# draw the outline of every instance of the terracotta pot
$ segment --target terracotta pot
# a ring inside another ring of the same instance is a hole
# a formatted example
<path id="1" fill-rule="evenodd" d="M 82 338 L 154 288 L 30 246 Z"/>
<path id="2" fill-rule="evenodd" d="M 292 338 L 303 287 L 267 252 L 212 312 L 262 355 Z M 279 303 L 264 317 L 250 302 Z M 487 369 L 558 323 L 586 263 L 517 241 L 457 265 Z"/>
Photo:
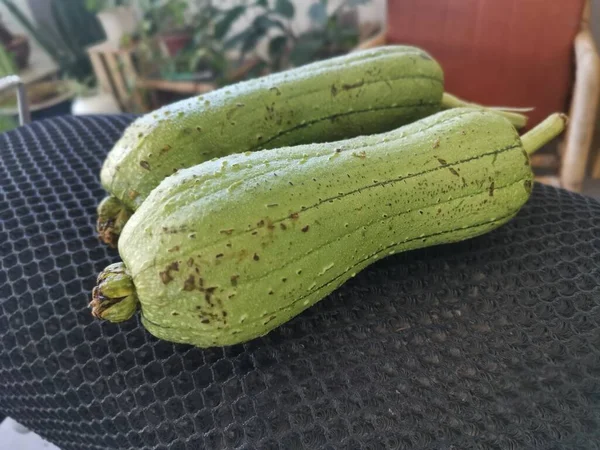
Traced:
<path id="1" fill-rule="evenodd" d="M 186 31 L 174 31 L 172 32 L 164 33 L 159 36 L 160 41 L 165 48 L 168 56 L 174 56 L 181 50 L 191 41 L 192 37 L 191 33 Z"/>
<path id="2" fill-rule="evenodd" d="M 30 47 L 29 42 L 26 36 L 22 35 L 15 35 L 12 41 L 5 46 L 6 50 L 13 55 L 16 64 L 19 69 L 23 69 L 27 67 L 30 54 Z"/>

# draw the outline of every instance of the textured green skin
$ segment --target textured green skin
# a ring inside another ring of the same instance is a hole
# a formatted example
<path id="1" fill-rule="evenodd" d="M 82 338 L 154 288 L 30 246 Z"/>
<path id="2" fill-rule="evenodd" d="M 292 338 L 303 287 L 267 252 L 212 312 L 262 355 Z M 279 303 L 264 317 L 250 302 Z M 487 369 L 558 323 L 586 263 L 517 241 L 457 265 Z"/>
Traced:
<path id="1" fill-rule="evenodd" d="M 513 217 L 530 196 L 533 175 L 516 129 L 505 119 L 491 112 L 471 109 L 447 110 L 388 133 L 323 144 L 317 144 L 232 155 L 184 170 L 164 180 L 127 222 L 119 243 L 119 253 L 132 276 L 141 305 L 143 325 L 158 338 L 204 347 L 240 343 L 264 334 L 314 304 L 371 263 L 390 254 L 426 246 L 463 240 L 493 230 Z"/>
<path id="2" fill-rule="evenodd" d="M 201 96 L 174 103 L 136 120 L 127 130 L 108 155 L 101 172 L 102 185 L 133 211 L 138 207 L 154 187 L 178 169 L 190 167 L 213 158 L 235 153 L 291 145 L 330 141 L 361 135 L 387 131 L 439 111 L 443 92 L 443 73 L 437 62 L 420 49 L 402 46 L 391 46 L 349 54 L 223 88 Z"/>

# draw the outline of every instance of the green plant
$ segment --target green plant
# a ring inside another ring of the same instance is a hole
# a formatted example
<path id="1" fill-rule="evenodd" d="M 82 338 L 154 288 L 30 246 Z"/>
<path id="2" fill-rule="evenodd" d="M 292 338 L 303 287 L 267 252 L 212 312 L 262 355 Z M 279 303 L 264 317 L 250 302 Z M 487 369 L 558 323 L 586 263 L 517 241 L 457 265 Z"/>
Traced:
<path id="1" fill-rule="evenodd" d="M 124 6 L 128 5 L 132 2 L 128 0 L 85 0 L 84 4 L 87 10 L 93 13 L 99 12 L 103 10 L 114 8 L 120 6 Z"/>
<path id="2" fill-rule="evenodd" d="M 17 121 L 13 118 L 8 116 L 0 116 L 0 133 L 6 132 L 11 130 L 17 127 L 18 125 Z"/>
<path id="3" fill-rule="evenodd" d="M 18 73 L 18 69 L 14 60 L 14 57 L 8 52 L 6 50 L 1 44 L 0 46 L 0 77 L 2 77 Z"/>
<path id="4" fill-rule="evenodd" d="M 224 14 L 224 23 L 230 25 L 249 10 L 255 10 L 256 15 L 249 27 L 226 39 L 226 48 L 239 50 L 241 60 L 262 41 L 268 39 L 269 60 L 263 60 L 263 66 L 268 67 L 269 71 L 277 71 L 290 66 L 299 66 L 309 62 L 345 53 L 358 43 L 358 28 L 344 24 L 342 18 L 356 7 L 370 2 L 370 0 L 343 0 L 328 14 L 328 0 L 318 0 L 311 4 L 308 11 L 312 27 L 300 33 L 295 33 L 290 26 L 296 12 L 292 0 L 257 0 L 252 2 L 247 2 L 232 8 Z"/>
<path id="5" fill-rule="evenodd" d="M 57 27 L 53 27 L 49 22 L 32 23 L 13 0 L 1 0 L 10 12 L 22 25 L 28 32 L 47 52 L 60 68 L 64 75 L 82 81 L 89 79 L 93 72 L 86 50 L 87 46 L 100 41 L 105 37 L 102 29 L 95 16 L 86 10 L 83 0 L 51 0 L 52 19 Z"/>

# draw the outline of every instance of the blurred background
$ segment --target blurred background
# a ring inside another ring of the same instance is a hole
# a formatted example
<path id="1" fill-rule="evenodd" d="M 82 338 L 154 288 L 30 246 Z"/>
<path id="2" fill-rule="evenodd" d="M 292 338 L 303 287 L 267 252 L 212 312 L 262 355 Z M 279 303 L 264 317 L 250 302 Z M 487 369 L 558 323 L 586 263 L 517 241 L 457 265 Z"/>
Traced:
<path id="1" fill-rule="evenodd" d="M 555 110 L 568 113 L 572 118 L 566 138 L 536 155 L 532 163 L 543 182 L 600 196 L 600 168 L 597 110 L 600 86 L 600 67 L 595 45 L 600 39 L 600 0 L 358 0 L 0 0 L 0 77 L 17 73 L 25 83 L 34 120 L 65 114 L 144 113 L 182 98 L 198 95 L 235 82 L 302 65 L 364 47 L 391 44 L 416 45 L 431 53 L 444 68 L 447 92 L 479 104 L 534 108 L 529 114 L 531 127 Z M 16 96 L 11 92 L 0 95 L 0 132 L 18 126 Z"/>
<path id="2" fill-rule="evenodd" d="M 0 70 L 2 74 L 19 73 L 27 84 L 35 118 L 70 111 L 76 113 L 145 112 L 177 99 L 199 94 L 230 83 L 348 52 L 361 41 L 380 30 L 385 17 L 385 0 L 302 1 L 280 0 L 21 0 L 1 0 L 0 5 L 0 37 L 1 41 Z M 10 108 L 15 106 L 15 98 L 0 103 L 2 117 L 7 118 Z"/>

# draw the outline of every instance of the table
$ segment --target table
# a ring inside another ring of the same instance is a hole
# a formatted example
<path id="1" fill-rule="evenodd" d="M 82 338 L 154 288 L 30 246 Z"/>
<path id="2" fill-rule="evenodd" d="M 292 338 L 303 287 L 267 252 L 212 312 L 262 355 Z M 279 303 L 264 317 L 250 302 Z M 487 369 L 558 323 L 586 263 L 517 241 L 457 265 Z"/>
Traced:
<path id="1" fill-rule="evenodd" d="M 600 203 L 594 199 L 537 184 L 529 202 L 512 222 L 487 235 L 460 243 L 392 256 L 370 267 L 320 303 L 263 338 L 242 345 L 205 350 L 159 341 L 144 331 L 137 319 L 118 326 L 93 320 L 87 307 L 97 273 L 119 256 L 98 241 L 94 229 L 96 203 L 105 195 L 97 177 L 105 154 L 134 116 L 67 117 L 44 120 L 0 136 L 0 410 L 63 449 L 216 449 L 503 448 L 599 448 L 600 431 Z"/>

